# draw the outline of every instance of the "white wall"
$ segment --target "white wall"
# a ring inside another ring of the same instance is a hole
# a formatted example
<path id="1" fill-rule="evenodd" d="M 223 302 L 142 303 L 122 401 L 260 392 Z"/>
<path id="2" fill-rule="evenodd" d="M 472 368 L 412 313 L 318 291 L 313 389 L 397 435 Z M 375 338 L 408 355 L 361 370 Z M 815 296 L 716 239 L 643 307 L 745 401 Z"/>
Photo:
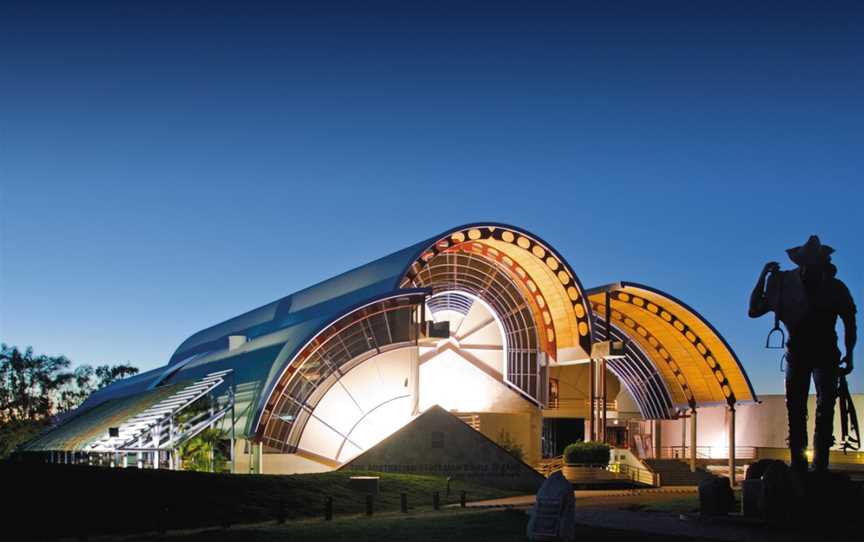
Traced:
<path id="1" fill-rule="evenodd" d="M 786 439 L 788 428 L 784 395 L 762 395 L 758 404 L 738 405 L 736 412 L 736 446 L 783 448 L 787 446 Z M 728 446 L 728 413 L 725 406 L 699 408 L 697 418 L 697 446 L 715 446 L 724 448 Z M 689 419 L 662 421 L 662 447 L 689 445 Z M 808 402 L 808 433 L 811 441 L 814 428 L 815 395 L 811 395 Z M 854 394 L 852 398 L 858 412 L 864 415 L 864 394 Z M 834 438 L 840 440 L 840 425 L 839 408 L 835 408 Z M 682 443 L 682 425 L 687 429 Z"/>

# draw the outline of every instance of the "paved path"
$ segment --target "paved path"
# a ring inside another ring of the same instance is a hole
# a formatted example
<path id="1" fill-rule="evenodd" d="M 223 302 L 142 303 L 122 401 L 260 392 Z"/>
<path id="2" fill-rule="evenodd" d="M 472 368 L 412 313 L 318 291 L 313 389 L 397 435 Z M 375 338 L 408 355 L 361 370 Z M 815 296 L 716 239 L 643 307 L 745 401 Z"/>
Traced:
<path id="1" fill-rule="evenodd" d="M 631 531 L 679 537 L 688 537 L 696 539 L 736 542 L 809 542 L 815 539 L 813 533 L 804 533 L 791 528 L 770 527 L 758 522 L 735 516 L 716 518 L 707 518 L 694 514 L 684 514 L 626 509 L 629 505 L 653 503 L 678 499 L 687 494 L 695 495 L 698 489 L 693 486 L 681 486 L 632 490 L 575 491 L 576 503 L 576 522 L 584 526 L 623 531 Z M 534 494 L 498 499 L 466 503 L 468 507 L 487 508 L 515 508 L 529 510 L 535 500 Z M 858 539 L 832 536 L 831 541 L 852 540 Z"/>
<path id="2" fill-rule="evenodd" d="M 574 492 L 578 507 L 585 507 L 617 505 L 627 504 L 631 499 L 623 499 L 629 497 L 641 497 L 636 502 L 652 501 L 667 498 L 677 498 L 684 494 L 695 494 L 698 489 L 694 486 L 667 486 L 659 488 L 631 489 L 621 490 L 578 490 Z M 471 502 L 467 503 L 468 507 L 488 508 L 497 507 L 530 508 L 533 504 L 536 496 L 532 494 L 505 498 Z"/>

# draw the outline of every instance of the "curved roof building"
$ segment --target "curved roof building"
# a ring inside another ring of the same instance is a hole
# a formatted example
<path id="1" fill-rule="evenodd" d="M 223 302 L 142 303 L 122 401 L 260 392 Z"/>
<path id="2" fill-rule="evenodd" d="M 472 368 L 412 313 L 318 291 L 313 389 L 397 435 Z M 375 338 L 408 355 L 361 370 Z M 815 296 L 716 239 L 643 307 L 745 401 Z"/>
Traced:
<path id="1" fill-rule="evenodd" d="M 340 466 L 436 403 L 470 421 L 486 416 L 490 429 L 500 426 L 493 414 L 532 428 L 520 438 L 526 442 L 529 457 L 539 457 L 542 420 L 552 410 L 559 416 L 586 419 L 596 385 L 584 382 L 598 357 L 596 343 L 612 340 L 620 350 L 601 356 L 610 380 L 602 389 L 620 396 L 641 419 L 668 419 L 701 406 L 755 401 L 755 394 L 737 357 L 721 335 L 693 309 L 672 296 L 645 285 L 626 282 L 585 290 L 574 270 L 554 248 L 534 234 L 505 224 L 481 223 L 458 227 L 191 335 L 178 347 L 165 366 L 126 379 L 92 394 L 81 407 L 24 448 L 29 451 L 130 452 L 169 450 L 204 426 L 220 425 L 248 450 L 250 442 L 282 461 L 281 472 Z M 198 421 L 179 423 L 176 414 L 204 396 L 214 398 Z"/>

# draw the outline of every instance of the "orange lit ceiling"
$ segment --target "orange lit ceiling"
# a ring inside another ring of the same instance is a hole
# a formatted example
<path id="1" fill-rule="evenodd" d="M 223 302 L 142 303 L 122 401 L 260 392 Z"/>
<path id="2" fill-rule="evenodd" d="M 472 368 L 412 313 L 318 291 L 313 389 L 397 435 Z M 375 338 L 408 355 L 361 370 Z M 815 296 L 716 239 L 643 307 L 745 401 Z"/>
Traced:
<path id="1" fill-rule="evenodd" d="M 461 251 L 483 256 L 513 277 L 523 288 L 523 292 L 534 312 L 539 334 L 548 354 L 555 360 L 588 360 L 591 342 L 591 318 L 581 284 L 569 265 L 552 249 L 542 241 L 526 233 L 499 226 L 475 226 L 453 232 L 432 244 L 410 268 L 401 287 L 414 286 L 414 278 L 424 266 L 437 255 L 449 251 Z"/>
<path id="2" fill-rule="evenodd" d="M 673 403 L 679 407 L 690 407 L 756 401 L 756 396 L 738 358 L 722 337 L 695 311 L 680 301 L 658 290 L 635 283 L 617 283 L 587 291 L 592 310 L 597 318 L 606 319 L 606 294 L 609 293 L 613 325 L 639 346 L 642 351 L 650 358 L 665 382 Z"/>

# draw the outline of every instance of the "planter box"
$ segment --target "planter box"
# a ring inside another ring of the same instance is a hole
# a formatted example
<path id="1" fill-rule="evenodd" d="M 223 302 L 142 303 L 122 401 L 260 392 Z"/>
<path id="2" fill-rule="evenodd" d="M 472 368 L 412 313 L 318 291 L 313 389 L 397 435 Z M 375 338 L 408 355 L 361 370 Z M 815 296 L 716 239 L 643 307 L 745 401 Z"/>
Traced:
<path id="1" fill-rule="evenodd" d="M 565 478 L 572 483 L 617 481 L 621 478 L 615 473 L 611 472 L 600 466 L 572 464 L 565 464 L 562 469 L 562 473 Z"/>

